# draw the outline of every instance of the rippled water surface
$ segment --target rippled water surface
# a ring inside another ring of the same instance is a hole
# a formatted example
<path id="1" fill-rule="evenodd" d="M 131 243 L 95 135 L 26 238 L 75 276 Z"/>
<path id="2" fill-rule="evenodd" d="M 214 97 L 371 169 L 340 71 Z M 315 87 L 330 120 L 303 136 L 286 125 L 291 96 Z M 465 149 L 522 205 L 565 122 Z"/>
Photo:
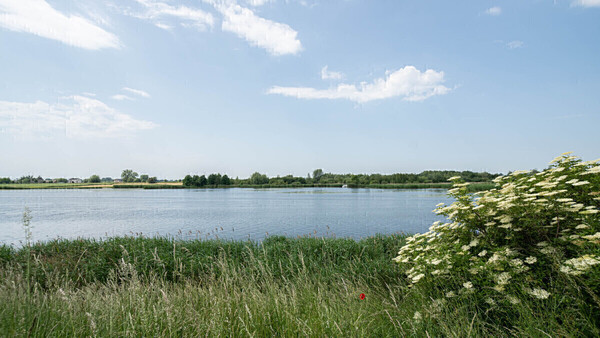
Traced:
<path id="1" fill-rule="evenodd" d="M 259 240 L 265 237 L 266 233 L 291 236 L 314 234 L 321 236 L 352 237 L 356 239 L 379 233 L 385 234 L 400 232 L 414 233 L 426 231 L 432 222 L 444 219 L 432 212 L 438 202 L 452 202 L 445 194 L 446 190 L 431 189 L 423 190 L 393 190 L 325 188 L 277 189 L 261 190 L 232 188 L 227 189 L 145 190 L 96 189 L 92 190 L 0 190 L 0 243 L 19 245 L 25 238 L 21 221 L 24 209 L 28 207 L 31 211 L 34 240 L 45 240 L 59 237 L 64 238 L 88 237 L 101 238 L 109 236 L 139 234 L 148 235 L 170 235 L 183 238 L 207 238 L 248 239 Z"/>

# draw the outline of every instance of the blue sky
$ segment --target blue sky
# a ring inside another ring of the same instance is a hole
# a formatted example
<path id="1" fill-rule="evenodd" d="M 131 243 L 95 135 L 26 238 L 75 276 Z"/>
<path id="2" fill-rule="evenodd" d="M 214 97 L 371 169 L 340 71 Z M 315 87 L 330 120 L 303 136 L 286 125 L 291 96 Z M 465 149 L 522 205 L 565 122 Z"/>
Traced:
<path id="1" fill-rule="evenodd" d="M 398 0 L 213 0 L 175 1 L 134 0 L 104 1 L 0 0 L 0 176 L 88 177 L 92 174 L 117 177 L 124 168 L 165 178 L 179 178 L 189 173 L 224 173 L 245 178 L 255 171 L 273 176 L 291 174 L 304 176 L 316 168 L 339 173 L 386 173 L 446 169 L 504 172 L 520 169 L 544 168 L 553 157 L 569 150 L 589 161 L 600 157 L 600 0 L 430 1 Z"/>

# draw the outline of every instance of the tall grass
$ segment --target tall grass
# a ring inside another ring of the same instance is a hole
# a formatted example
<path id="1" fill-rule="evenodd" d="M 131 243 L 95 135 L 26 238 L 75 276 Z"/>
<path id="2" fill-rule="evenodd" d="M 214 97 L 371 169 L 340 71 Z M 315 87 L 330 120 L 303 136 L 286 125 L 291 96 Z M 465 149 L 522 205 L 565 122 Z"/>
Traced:
<path id="1" fill-rule="evenodd" d="M 56 240 L 19 249 L 0 246 L 0 329 L 7 336 L 255 336 L 494 336 L 519 335 L 539 336 L 545 333 L 560 335 L 600 333 L 587 313 L 564 313 L 558 304 L 521 303 L 506 311 L 502 321 L 480 310 L 476 298 L 444 299 L 444 290 L 433 286 L 430 290 L 409 288 L 399 269 L 390 260 L 404 243 L 404 235 L 370 237 L 359 241 L 343 239 L 269 237 L 261 243 L 234 241 L 183 241 L 161 238 L 112 238 L 104 241 L 88 240 Z M 30 269 L 32 286 L 27 289 L 26 264 L 28 255 L 33 258 Z M 361 292 L 367 296 L 363 301 L 359 297 Z"/>

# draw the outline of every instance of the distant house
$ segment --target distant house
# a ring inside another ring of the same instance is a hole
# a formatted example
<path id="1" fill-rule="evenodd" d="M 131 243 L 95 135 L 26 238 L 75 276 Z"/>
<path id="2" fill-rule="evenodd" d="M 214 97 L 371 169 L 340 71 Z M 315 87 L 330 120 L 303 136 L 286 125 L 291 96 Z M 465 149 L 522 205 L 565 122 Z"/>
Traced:
<path id="1" fill-rule="evenodd" d="M 51 179 L 46 179 L 45 178 L 44 183 L 53 183 L 53 180 Z"/>
<path id="2" fill-rule="evenodd" d="M 122 179 L 117 179 L 117 178 L 112 181 L 115 183 L 122 183 L 123 182 Z"/>
<path id="3" fill-rule="evenodd" d="M 68 183 L 82 183 L 82 179 L 78 178 L 70 178 L 68 181 Z"/>

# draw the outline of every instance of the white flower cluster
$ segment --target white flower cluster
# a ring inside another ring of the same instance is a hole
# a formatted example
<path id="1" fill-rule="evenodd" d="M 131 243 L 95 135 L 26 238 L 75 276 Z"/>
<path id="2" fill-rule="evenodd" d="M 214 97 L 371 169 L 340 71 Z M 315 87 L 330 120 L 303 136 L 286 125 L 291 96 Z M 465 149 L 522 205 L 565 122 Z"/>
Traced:
<path id="1" fill-rule="evenodd" d="M 455 184 L 448 194 L 457 200 L 450 205 L 438 204 L 434 212 L 448 217 L 448 223 L 435 222 L 427 232 L 409 237 L 394 260 L 404 268 L 411 285 L 428 281 L 453 281 L 458 274 L 465 279 L 459 284 L 453 284 L 456 289 L 445 294 L 449 298 L 478 289 L 476 285 L 488 285 L 493 282 L 493 289 L 504 294 L 503 299 L 511 301 L 515 297 L 505 293 L 509 289 L 519 288 L 539 299 L 547 299 L 551 294 L 540 287 L 526 288 L 524 284 L 535 285 L 545 278 L 539 278 L 552 270 L 551 263 L 560 256 L 561 262 L 560 272 L 572 275 L 582 275 L 600 267 L 600 160 L 584 162 L 567 152 L 553 160 L 550 167 L 542 172 L 518 171 L 495 179 L 496 188 L 477 194 L 468 193 L 467 185 L 458 176 L 448 179 Z"/>

